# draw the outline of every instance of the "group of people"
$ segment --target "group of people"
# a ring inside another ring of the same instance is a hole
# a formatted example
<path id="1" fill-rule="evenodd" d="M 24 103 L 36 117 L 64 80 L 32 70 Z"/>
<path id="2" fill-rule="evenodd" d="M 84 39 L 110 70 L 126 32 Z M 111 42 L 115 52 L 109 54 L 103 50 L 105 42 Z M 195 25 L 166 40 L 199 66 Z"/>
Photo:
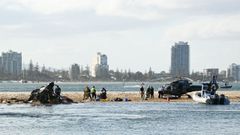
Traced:
<path id="1" fill-rule="evenodd" d="M 107 90 L 104 88 L 102 88 L 100 95 L 97 96 L 96 91 L 97 93 L 96 87 L 94 86 L 93 85 L 91 89 L 88 87 L 90 86 L 86 86 L 84 90 L 83 100 L 87 100 L 90 99 L 92 101 L 96 101 L 102 99 L 107 99 Z"/>
<path id="2" fill-rule="evenodd" d="M 83 100 L 89 99 L 90 97 L 91 100 L 96 99 L 96 89 L 94 85 L 91 89 L 87 86 L 86 86 L 84 90 L 84 93 Z"/>
<path id="3" fill-rule="evenodd" d="M 146 94 L 145 92 L 143 84 L 140 89 L 140 93 L 142 101 L 143 100 L 147 100 L 149 98 L 154 98 L 154 87 L 152 86 L 148 86 L 147 91 L 146 89 Z"/>

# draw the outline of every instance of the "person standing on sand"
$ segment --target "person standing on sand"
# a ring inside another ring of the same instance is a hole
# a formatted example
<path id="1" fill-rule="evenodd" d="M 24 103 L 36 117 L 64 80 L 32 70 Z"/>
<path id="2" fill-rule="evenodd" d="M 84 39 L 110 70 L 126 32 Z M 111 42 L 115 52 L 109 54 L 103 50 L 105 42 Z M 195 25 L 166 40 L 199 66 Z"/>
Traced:
<path id="1" fill-rule="evenodd" d="M 96 89 L 94 85 L 91 90 L 91 94 L 92 100 L 93 98 L 96 102 Z"/>
<path id="2" fill-rule="evenodd" d="M 151 89 L 151 98 L 154 98 L 154 89 L 152 85 L 150 89 Z"/>
<path id="3" fill-rule="evenodd" d="M 90 98 L 91 100 L 90 89 L 87 85 L 84 90 L 84 93 L 83 100 Z"/>
<path id="4" fill-rule="evenodd" d="M 161 88 L 159 88 L 158 93 L 158 98 L 162 98 L 163 96 L 163 92 L 165 88 L 164 86 L 161 86 Z"/>
<path id="5" fill-rule="evenodd" d="M 144 100 L 144 95 L 145 91 L 144 93 L 144 88 L 145 87 L 141 86 L 140 91 L 141 99 Z"/>
<path id="6" fill-rule="evenodd" d="M 150 98 L 151 94 L 151 87 L 149 85 L 146 92 L 146 99 Z"/>

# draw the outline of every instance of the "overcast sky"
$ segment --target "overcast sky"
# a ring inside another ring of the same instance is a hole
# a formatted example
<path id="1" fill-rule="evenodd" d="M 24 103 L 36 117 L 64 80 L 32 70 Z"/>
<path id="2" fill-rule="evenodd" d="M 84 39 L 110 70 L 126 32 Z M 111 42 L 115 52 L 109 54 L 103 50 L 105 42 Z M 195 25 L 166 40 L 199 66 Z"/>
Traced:
<path id="1" fill-rule="evenodd" d="M 0 0 L 0 51 L 14 50 L 23 53 L 23 61 L 26 65 L 32 59 L 34 63 L 38 62 L 39 64 L 61 69 L 68 69 L 72 63 L 76 63 L 83 65 L 90 65 L 93 57 L 98 51 L 106 54 L 109 59 L 109 64 L 111 69 L 126 69 L 130 68 L 133 71 L 143 71 L 148 70 L 150 66 L 154 71 L 159 72 L 163 70 L 169 71 L 170 65 L 171 46 L 176 42 L 181 41 L 185 41 L 189 42 L 191 53 L 191 71 L 201 71 L 205 68 L 217 67 L 221 69 L 225 69 L 232 63 L 236 63 L 240 64 L 240 0 Z"/>

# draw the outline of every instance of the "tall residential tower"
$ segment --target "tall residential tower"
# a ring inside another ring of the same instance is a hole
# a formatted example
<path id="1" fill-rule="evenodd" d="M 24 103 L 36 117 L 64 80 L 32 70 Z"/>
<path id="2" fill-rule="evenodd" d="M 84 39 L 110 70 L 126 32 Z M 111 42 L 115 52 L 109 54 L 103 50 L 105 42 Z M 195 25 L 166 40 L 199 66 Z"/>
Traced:
<path id="1" fill-rule="evenodd" d="M 73 81 L 79 81 L 80 79 L 80 66 L 78 64 L 75 64 L 71 65 L 69 72 L 69 76 L 72 82 Z"/>
<path id="2" fill-rule="evenodd" d="M 3 53 L 2 54 L 2 58 L 1 56 L 0 63 L 1 71 L 5 74 L 11 75 L 16 77 L 20 75 L 21 75 L 22 71 L 22 54 L 20 53 L 14 52 L 10 50 L 9 52 Z"/>
<path id="3" fill-rule="evenodd" d="M 172 76 L 177 77 L 184 77 L 189 76 L 190 68 L 190 51 L 189 47 L 188 42 L 184 42 L 180 41 L 178 43 L 174 43 L 176 44 L 171 48 L 171 71 Z"/>
<path id="4" fill-rule="evenodd" d="M 99 51 L 95 57 L 94 57 L 92 66 L 91 75 L 96 78 L 103 78 L 101 79 L 107 78 L 109 74 L 108 75 L 109 69 L 108 60 L 107 55 L 103 54 L 102 55 Z"/>
<path id="5" fill-rule="evenodd" d="M 240 81 L 240 65 L 234 63 L 230 65 L 228 69 L 227 78 L 229 78 L 231 80 L 236 81 Z"/>

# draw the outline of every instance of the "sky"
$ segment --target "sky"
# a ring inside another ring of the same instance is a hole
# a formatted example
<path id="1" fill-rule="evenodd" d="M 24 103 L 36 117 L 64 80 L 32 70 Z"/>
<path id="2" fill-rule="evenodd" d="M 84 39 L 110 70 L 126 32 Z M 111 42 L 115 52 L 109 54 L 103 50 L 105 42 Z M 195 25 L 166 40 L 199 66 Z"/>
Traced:
<path id="1" fill-rule="evenodd" d="M 165 71 L 169 72 L 171 60 L 171 48 L 177 41 L 184 41 L 189 43 L 190 47 L 190 67 L 191 71 L 202 71 L 207 68 L 219 68 L 224 71 L 231 63 L 240 64 L 240 0 L 37 0 L 0 0 L 0 52 L 4 52 L 11 50 L 23 53 L 23 64 L 28 64 L 30 60 L 38 64 L 60 69 L 68 69 L 72 63 L 76 63 L 83 65 L 91 65 L 93 58 L 97 52 L 101 52 L 107 55 L 110 69 L 130 69 L 133 71 L 147 71 L 150 67 L 156 72 Z"/>

